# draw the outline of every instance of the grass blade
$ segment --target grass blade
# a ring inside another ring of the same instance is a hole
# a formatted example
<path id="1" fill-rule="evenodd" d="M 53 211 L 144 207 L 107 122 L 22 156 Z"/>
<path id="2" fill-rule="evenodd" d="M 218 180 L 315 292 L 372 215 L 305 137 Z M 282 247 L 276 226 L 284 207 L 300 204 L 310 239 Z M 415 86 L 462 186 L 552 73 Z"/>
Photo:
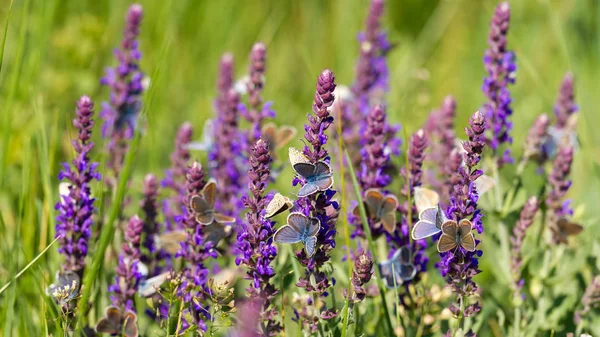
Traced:
<path id="1" fill-rule="evenodd" d="M 368 224 L 367 216 L 363 201 L 361 196 L 359 184 L 349 155 L 346 149 L 344 149 L 344 153 L 346 160 L 348 163 L 348 168 L 358 203 L 363 230 L 368 241 L 369 249 L 373 256 L 374 262 L 377 266 L 378 261 L 375 247 Z M 375 266 L 375 270 L 377 278 L 377 284 L 381 295 L 382 303 L 384 309 L 385 319 L 387 325 L 389 329 L 389 336 L 393 335 L 394 330 L 390 316 L 385 295 L 386 291 L 384 284 L 383 286 L 381 275 L 379 269 Z"/>
<path id="2" fill-rule="evenodd" d="M 0 48 L 0 73 L 2 68 L 5 48 L 5 44 L 6 42 L 10 16 L 11 11 L 12 9 L 13 1 L 11 0 L 7 14 L 7 16 L 4 31 L 2 42 Z"/>

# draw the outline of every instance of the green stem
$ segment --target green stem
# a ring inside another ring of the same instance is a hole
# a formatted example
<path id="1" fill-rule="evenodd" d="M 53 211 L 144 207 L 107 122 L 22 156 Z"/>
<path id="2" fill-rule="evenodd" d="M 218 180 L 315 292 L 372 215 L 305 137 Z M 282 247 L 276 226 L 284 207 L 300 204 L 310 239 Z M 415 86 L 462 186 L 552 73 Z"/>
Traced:
<path id="1" fill-rule="evenodd" d="M 357 197 L 358 205 L 361 217 L 363 230 L 368 241 L 369 250 L 373 253 L 374 262 L 377 263 L 377 256 L 370 230 L 368 226 L 366 211 L 362 199 L 359 186 L 352 163 L 351 159 L 346 149 L 344 149 L 344 152 L 348 165 L 349 172 L 351 177 L 355 193 Z M 382 282 L 382 278 L 380 273 L 379 268 L 374 268 L 377 276 L 377 284 L 379 289 L 385 316 L 386 324 L 389 330 L 389 336 L 393 335 L 394 329 L 391 320 L 385 295 L 386 289 Z"/>
<path id="2" fill-rule="evenodd" d="M 514 312 L 514 336 L 516 337 L 520 337 L 520 332 L 521 316 L 521 312 L 520 307 L 516 306 Z"/>

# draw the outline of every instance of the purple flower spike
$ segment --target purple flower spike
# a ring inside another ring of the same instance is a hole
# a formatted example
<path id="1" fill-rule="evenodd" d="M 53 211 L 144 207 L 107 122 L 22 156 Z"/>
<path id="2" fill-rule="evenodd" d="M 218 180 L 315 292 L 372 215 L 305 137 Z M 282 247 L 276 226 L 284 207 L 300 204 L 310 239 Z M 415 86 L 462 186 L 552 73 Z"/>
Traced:
<path id="1" fill-rule="evenodd" d="M 267 200 L 265 196 L 265 190 L 269 180 L 271 159 L 269 152 L 268 144 L 263 140 L 259 138 L 252 148 L 250 159 L 250 168 L 248 172 L 250 196 L 243 197 L 244 204 L 248 210 L 245 217 L 246 221 L 242 230 L 237 234 L 238 248 L 242 254 L 236 259 L 236 265 L 242 263 L 248 268 L 247 273 L 248 278 L 252 280 L 251 286 L 247 289 L 247 293 L 252 302 L 259 304 L 262 330 L 264 336 L 275 336 L 282 330 L 282 326 L 275 319 L 277 315 L 277 310 L 272 304 L 275 296 L 278 292 L 274 285 L 270 281 L 275 275 L 272 264 L 277 254 L 277 250 L 273 242 L 273 236 L 275 232 L 274 223 L 264 217 Z"/>
<path id="2" fill-rule="evenodd" d="M 312 257 L 308 257 L 303 249 L 296 253 L 298 260 L 306 268 L 305 277 L 301 277 L 297 285 L 304 288 L 309 292 L 313 292 L 317 295 L 327 295 L 326 291 L 330 286 L 330 282 L 326 275 L 321 269 L 326 262 L 330 260 L 332 250 L 335 246 L 336 222 L 339 211 L 339 204 L 331 199 L 337 191 L 330 189 L 323 192 L 318 192 L 297 200 L 295 207 L 307 216 L 317 218 L 320 222 L 320 229 L 317 235 L 317 242 L 315 252 Z M 336 86 L 334 74 L 326 68 L 318 77 L 314 99 L 313 110 L 314 114 L 308 114 L 308 123 L 305 127 L 305 139 L 308 144 L 304 148 L 304 153 L 312 164 L 322 161 L 329 162 L 326 144 L 328 138 L 325 132 L 333 122 L 333 118 L 330 114 L 328 109 L 334 101 L 333 93 Z"/>
<path id="3" fill-rule="evenodd" d="M 354 268 L 352 275 L 351 281 L 353 286 L 354 292 L 352 299 L 356 302 L 362 302 L 366 296 L 366 290 L 362 287 L 369 282 L 373 274 L 373 268 L 374 262 L 371 256 L 364 252 L 355 259 Z"/>
<path id="4" fill-rule="evenodd" d="M 574 100 L 574 79 L 572 73 L 567 73 L 564 78 L 562 82 L 556 102 L 554 106 L 554 113 L 556 117 L 556 124 L 557 128 L 563 128 L 567 126 L 567 123 L 570 116 L 578 111 L 578 107 Z"/>
<path id="5" fill-rule="evenodd" d="M 521 212 L 519 220 L 513 230 L 513 235 L 511 238 L 512 249 L 511 247 L 512 254 L 511 269 L 514 280 L 514 286 L 516 291 L 519 292 L 523 285 L 520 283 L 522 262 L 521 250 L 527 229 L 531 226 L 539 207 L 539 200 L 535 197 L 530 197 L 525 204 Z"/>
<path id="6" fill-rule="evenodd" d="M 140 249 L 141 245 L 141 234 L 144 228 L 144 222 L 136 215 L 130 219 L 124 234 L 124 240 L 119 257 L 119 262 L 116 268 L 116 274 L 115 283 L 109 286 L 109 291 L 112 293 L 111 298 L 112 304 L 122 309 L 135 312 L 134 299 L 140 281 L 142 277 L 139 266 L 141 255 Z"/>
<path id="7" fill-rule="evenodd" d="M 141 261 L 146 264 L 151 272 L 150 277 L 155 275 L 158 273 L 153 272 L 158 262 L 157 250 L 155 244 L 156 237 L 157 237 L 161 230 L 161 226 L 157 219 L 159 212 L 158 196 L 159 190 L 158 182 L 156 176 L 152 174 L 147 174 L 143 182 L 143 194 L 140 206 L 144 215 L 144 230 L 145 238 L 143 244 L 145 248 L 143 255 L 142 253 Z"/>
<path id="8" fill-rule="evenodd" d="M 67 162 L 62 164 L 63 168 L 59 174 L 58 179 L 68 181 L 68 193 L 61 195 L 60 200 L 55 207 L 58 212 L 56 219 L 56 235 L 59 239 L 59 246 L 58 251 L 65 256 L 65 261 L 62 266 L 62 270 L 76 272 L 81 278 L 85 264 L 85 260 L 88 250 L 89 239 L 92 231 L 92 220 L 95 199 L 91 197 L 90 183 L 95 179 L 100 181 L 101 177 L 97 169 L 98 163 L 90 163 L 90 153 L 95 144 L 91 140 L 91 131 L 94 125 L 94 104 L 88 96 L 82 96 L 77 103 L 76 118 L 72 120 L 74 127 L 78 129 L 78 135 L 72 142 L 76 155 L 70 166 Z"/>
<path id="9" fill-rule="evenodd" d="M 248 69 L 249 75 L 249 80 L 247 84 L 249 108 L 245 118 L 251 123 L 251 128 L 249 136 L 249 144 L 254 144 L 261 136 L 261 127 L 264 119 L 272 116 L 272 112 L 270 108 L 270 104 L 263 104 L 263 99 L 261 96 L 263 90 L 266 67 L 266 46 L 261 42 L 254 44 L 249 57 L 250 64 Z"/>
<path id="10" fill-rule="evenodd" d="M 510 130 L 512 129 L 512 123 L 508 120 L 512 113 L 512 109 L 510 105 L 512 101 L 508 87 L 509 84 L 514 84 L 516 69 L 515 56 L 513 52 L 507 50 L 507 34 L 509 26 L 510 14 L 509 2 L 502 2 L 497 6 L 490 25 L 490 34 L 488 39 L 489 49 L 485 50 L 484 63 L 488 76 L 484 79 L 484 83 L 482 89 L 488 100 L 483 109 L 485 115 L 489 122 L 490 133 L 487 142 L 491 147 L 497 156 L 501 145 L 506 144 L 511 144 Z M 508 148 L 502 156 L 497 158 L 499 166 L 513 162 Z"/>
<path id="11" fill-rule="evenodd" d="M 142 82 L 143 74 L 139 69 L 140 54 L 138 38 L 140 31 L 140 26 L 143 12 L 140 4 L 133 4 L 129 8 L 126 18 L 126 24 L 123 32 L 124 36 L 121 45 L 121 49 L 116 49 L 114 53 L 119 64 L 113 68 L 107 68 L 105 76 L 101 80 L 101 84 L 111 88 L 110 102 L 104 102 L 100 116 L 105 120 L 102 130 L 103 137 L 110 137 L 107 147 L 109 154 L 108 167 L 113 171 L 115 180 L 121 170 L 125 154 L 128 148 L 128 139 L 132 137 L 137 125 L 137 118 L 141 108 L 141 95 L 145 88 Z M 109 184 L 114 184 L 114 181 L 108 180 Z"/>
<path id="12" fill-rule="evenodd" d="M 451 96 L 447 96 L 443 101 L 441 107 L 437 110 L 431 112 L 425 128 L 426 133 L 431 137 L 431 148 L 429 156 L 434 167 L 438 168 L 437 177 L 436 172 L 432 171 L 427 172 L 427 182 L 435 189 L 439 191 L 442 200 L 446 201 L 449 192 L 444 184 L 456 170 L 448 172 L 444 169 L 448 161 L 448 156 L 456 147 L 455 143 L 454 120 L 456 113 L 456 100 Z"/>
<path id="13" fill-rule="evenodd" d="M 557 156 L 554 162 L 553 168 L 549 178 L 551 189 L 547 196 L 546 201 L 549 212 L 548 222 L 553 234 L 553 241 L 556 243 L 565 241 L 560 238 L 560 230 L 557 228 L 559 219 L 573 215 L 573 210 L 569 207 L 570 201 L 565 201 L 565 197 L 572 183 L 569 177 L 573 160 L 574 149 L 569 146 L 565 146 L 559 149 Z"/>
<path id="14" fill-rule="evenodd" d="M 186 206 L 185 186 L 184 186 L 187 167 L 191 156 L 187 146 L 192 141 L 193 131 L 192 123 L 186 122 L 178 129 L 175 141 L 175 147 L 170 157 L 171 161 L 171 168 L 166 171 L 166 177 L 161 182 L 161 186 L 172 190 L 175 194 L 165 202 L 164 207 L 165 221 L 169 230 L 173 229 L 175 222 L 175 217 L 180 213 L 182 208 Z"/>
<path id="15" fill-rule="evenodd" d="M 550 120 L 546 114 L 540 114 L 536 119 L 530 129 L 528 133 L 524 147 L 523 160 L 534 159 L 540 163 L 542 163 L 547 159 L 547 155 L 543 149 L 543 145 L 545 140 L 548 135 L 548 131 Z"/>
<path id="16" fill-rule="evenodd" d="M 450 206 L 446 212 L 448 217 L 457 221 L 468 218 L 472 223 L 474 228 L 479 234 L 483 232 L 482 214 L 477 205 L 478 197 L 474 182 L 484 173 L 476 167 L 480 162 L 483 149 L 486 143 L 484 135 L 486 127 L 486 121 L 482 113 L 476 111 L 469 120 L 469 127 L 465 131 L 469 139 L 462 144 L 466 152 L 463 157 L 465 165 L 458 168 L 458 182 L 451 191 Z M 473 252 L 466 251 L 461 247 L 454 251 L 449 251 L 441 254 L 441 260 L 437 266 L 457 297 L 457 302 L 464 304 L 467 298 L 475 294 L 478 288 L 472 278 L 480 272 L 478 268 L 478 260 L 483 251 L 477 249 Z M 482 309 L 477 301 L 473 304 L 463 306 L 451 304 L 450 309 L 455 317 L 466 317 L 474 315 Z M 476 246 L 481 242 L 476 239 Z M 459 308 L 463 308 L 462 312 Z"/>

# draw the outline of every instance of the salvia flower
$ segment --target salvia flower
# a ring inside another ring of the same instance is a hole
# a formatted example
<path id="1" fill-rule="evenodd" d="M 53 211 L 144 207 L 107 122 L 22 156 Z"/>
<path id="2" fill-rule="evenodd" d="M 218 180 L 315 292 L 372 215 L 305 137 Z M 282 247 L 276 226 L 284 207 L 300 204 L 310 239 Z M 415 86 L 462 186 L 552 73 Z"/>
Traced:
<path id="1" fill-rule="evenodd" d="M 247 274 L 248 278 L 252 280 L 251 286 L 247 290 L 248 295 L 252 301 L 259 304 L 261 326 L 264 336 L 273 336 L 280 332 L 282 327 L 275 319 L 277 314 L 273 301 L 277 291 L 273 283 L 269 283 L 275 274 L 272 264 L 277 254 L 277 250 L 273 242 L 273 236 L 275 232 L 274 224 L 264 217 L 265 210 L 268 200 L 265 196 L 265 191 L 269 179 L 271 158 L 267 142 L 259 138 L 251 149 L 251 155 L 249 159 L 250 167 L 248 174 L 250 195 L 243 197 L 244 204 L 248 210 L 245 216 L 245 222 L 237 236 L 238 248 L 241 253 L 236 259 L 237 264 L 243 263 L 248 269 Z"/>
<path id="2" fill-rule="evenodd" d="M 595 276 L 591 282 L 586 289 L 581 301 L 583 308 L 577 311 L 574 316 L 574 320 L 576 324 L 580 324 L 581 322 L 589 312 L 593 308 L 597 307 L 600 303 L 600 276 Z"/>
<path id="3" fill-rule="evenodd" d="M 244 160 L 243 152 L 244 138 L 238 127 L 240 95 L 232 88 L 233 78 L 233 60 L 231 55 L 227 54 L 221 59 L 221 67 L 218 82 L 218 95 L 215 105 L 217 115 L 213 125 L 213 138 L 215 142 L 208 155 L 212 176 L 217 182 L 217 196 L 215 209 L 226 215 L 236 217 L 243 206 L 241 199 L 245 182 L 245 177 L 242 172 L 241 164 Z"/>
<path id="4" fill-rule="evenodd" d="M 248 139 L 248 144 L 252 144 L 261 137 L 261 129 L 263 122 L 266 118 L 273 118 L 276 114 L 271 108 L 273 102 L 267 102 L 263 103 L 263 99 L 261 95 L 265 84 L 266 58 L 266 47 L 262 42 L 258 42 L 253 47 L 250 53 L 249 60 L 250 64 L 248 70 L 249 75 L 248 82 L 246 83 L 248 95 L 248 107 L 242 104 L 239 107 L 240 113 L 251 123 Z"/>
<path id="5" fill-rule="evenodd" d="M 304 288 L 309 292 L 313 292 L 319 295 L 327 295 L 326 291 L 330 286 L 330 281 L 321 269 L 330 258 L 332 250 L 335 246 L 335 236 L 336 232 L 335 225 L 339 209 L 339 204 L 331 199 L 337 191 L 330 189 L 326 191 L 315 193 L 309 196 L 301 198 L 296 202 L 296 207 L 307 216 L 317 218 L 320 222 L 320 229 L 317 235 L 316 249 L 312 258 L 307 256 L 303 249 L 296 253 L 301 264 L 306 267 L 305 277 L 301 277 L 297 285 Z M 314 97 L 313 110 L 314 114 L 308 114 L 308 123 L 305 127 L 305 139 L 308 144 L 304 148 L 303 152 L 310 162 L 314 164 L 322 160 L 329 161 L 326 145 L 328 137 L 325 132 L 333 122 L 333 118 L 330 114 L 328 108 L 335 102 L 333 93 L 336 85 L 334 75 L 330 70 L 325 69 L 318 78 Z M 296 177 L 292 185 L 305 183 Z M 326 315 L 325 319 L 329 319 L 331 315 Z"/>
<path id="6" fill-rule="evenodd" d="M 128 223 L 124 233 L 124 242 L 122 245 L 118 264 L 116 271 L 115 283 L 109 286 L 109 290 L 112 294 L 111 298 L 113 306 L 128 310 L 135 312 L 134 299 L 139 283 L 143 275 L 142 274 L 139 267 L 141 255 L 140 246 L 141 248 L 141 235 L 144 228 L 144 222 L 136 215 L 131 218 Z"/>
<path id="7" fill-rule="evenodd" d="M 95 199 L 91 195 L 90 184 L 94 179 L 100 181 L 101 177 L 97 169 L 98 163 L 92 163 L 89 155 L 95 144 L 91 140 L 91 131 L 94 125 L 94 104 L 88 96 L 82 96 L 77 103 L 76 118 L 72 120 L 74 127 L 78 129 L 78 135 L 72 142 L 76 155 L 70 166 L 67 162 L 62 164 L 63 168 L 59 174 L 58 179 L 68 181 L 68 193 L 60 196 L 60 200 L 54 208 L 59 212 L 56 218 L 56 235 L 59 239 L 60 246 L 57 250 L 66 257 L 61 270 L 75 272 L 81 277 L 85 266 L 85 258 L 88 252 L 89 241 L 92 231 L 92 217 L 95 209 L 94 204 Z"/>
<path id="8" fill-rule="evenodd" d="M 189 207 L 192 197 L 201 194 L 202 190 L 206 184 L 205 173 L 199 162 L 193 162 L 191 166 L 187 169 L 185 186 L 186 194 L 186 206 L 183 210 L 183 214 L 180 219 L 187 231 L 187 239 L 182 244 L 181 252 L 176 255 L 181 256 L 186 263 L 183 273 L 183 281 L 181 287 L 180 295 L 184 301 L 189 302 L 194 299 L 191 309 L 195 323 L 201 330 L 206 330 L 205 320 L 209 318 L 208 307 L 206 303 L 206 294 L 208 290 L 207 284 L 209 271 L 205 264 L 208 259 L 217 257 L 216 252 L 211 242 L 205 242 L 204 235 L 203 226 L 196 221 L 194 212 Z"/>
<path id="9" fill-rule="evenodd" d="M 525 142 L 524 149 L 523 160 L 534 159 L 541 163 L 547 158 L 547 154 L 543 150 L 543 145 L 545 140 L 548 135 L 548 129 L 550 122 L 549 117 L 545 114 L 540 114 L 536 119 L 530 129 L 527 137 Z"/>
<path id="10" fill-rule="evenodd" d="M 474 182 L 484 173 L 475 167 L 480 163 L 482 151 L 486 143 L 484 135 L 486 127 L 486 121 L 482 113 L 476 111 L 469 120 L 470 127 L 465 129 L 469 139 L 462 144 L 465 152 L 463 156 L 464 164 L 457 169 L 461 179 L 458 184 L 454 186 L 450 200 L 450 205 L 446 213 L 448 217 L 457 221 L 468 218 L 472 223 L 474 228 L 479 233 L 483 233 L 482 214 L 477 205 L 478 197 Z M 466 317 L 476 314 L 480 309 L 479 302 L 467 306 L 466 300 L 476 293 L 478 288 L 472 278 L 480 272 L 478 268 L 478 259 L 482 254 L 480 249 L 473 252 L 466 251 L 461 247 L 454 251 L 450 251 L 441 254 L 441 260 L 437 266 L 457 297 L 457 302 L 465 305 L 459 305 L 451 304 L 450 309 L 456 317 Z M 479 239 L 475 243 L 479 245 Z"/>
<path id="11" fill-rule="evenodd" d="M 373 268 L 374 262 L 372 257 L 368 253 L 362 252 L 354 261 L 354 268 L 351 279 L 352 284 L 354 293 L 352 297 L 353 301 L 358 302 L 363 301 L 366 295 L 367 291 L 363 286 L 367 284 L 370 280 L 373 274 Z"/>
<path id="12" fill-rule="evenodd" d="M 430 113 L 425 129 L 431 141 L 430 145 L 430 149 L 428 157 L 438 172 L 432 170 L 427 173 L 426 179 L 430 186 L 439 192 L 441 197 L 445 200 L 449 192 L 443 182 L 449 179 L 456 170 L 452 171 L 443 170 L 448 162 L 448 155 L 452 152 L 455 147 L 454 119 L 456 114 L 456 102 L 453 96 L 447 96 L 444 99 L 440 108 Z"/>
<path id="13" fill-rule="evenodd" d="M 132 137 L 135 129 L 138 115 L 141 109 L 141 97 L 144 87 L 142 83 L 143 75 L 139 68 L 141 55 L 138 39 L 143 12 L 140 4 L 134 4 L 129 7 L 126 17 L 126 23 L 123 33 L 123 38 L 120 49 L 115 49 L 114 54 L 119 64 L 113 68 L 107 68 L 105 76 L 101 80 L 101 84 L 111 88 L 110 102 L 103 102 L 101 116 L 105 121 L 103 128 L 103 136 L 109 138 L 108 148 L 109 156 L 108 165 L 116 177 L 120 171 L 128 145 L 127 139 Z"/>
<path id="14" fill-rule="evenodd" d="M 501 145 L 513 143 L 510 133 L 513 124 L 508 120 L 512 113 L 512 109 L 510 105 L 512 100 L 508 87 L 509 84 L 514 84 L 516 69 L 515 56 L 512 51 L 507 50 L 507 36 L 510 18 L 510 8 L 508 2 L 502 2 L 497 6 L 490 25 L 490 32 L 488 40 L 489 48 L 485 51 L 484 62 L 487 73 L 482 89 L 488 100 L 484 105 L 483 110 L 488 121 L 490 131 L 487 141 L 496 155 L 500 149 Z M 498 160 L 498 164 L 501 165 L 513 162 L 508 148 L 502 155 Z"/>
<path id="15" fill-rule="evenodd" d="M 187 146 L 192 141 L 193 131 L 192 123 L 186 122 L 179 128 L 176 136 L 174 150 L 171 154 L 171 167 L 165 172 L 166 176 L 161 182 L 162 187 L 167 188 L 173 191 L 173 196 L 164 202 L 163 207 L 167 229 L 173 229 L 175 222 L 175 217 L 181 213 L 181 209 L 185 206 L 186 197 L 185 192 L 185 178 L 190 157 L 190 152 Z"/>
<path id="16" fill-rule="evenodd" d="M 554 162 L 553 169 L 548 178 L 551 186 L 551 189 L 546 198 L 546 204 L 550 213 L 548 221 L 553 233 L 553 241 L 560 242 L 559 236 L 560 231 L 556 229 L 559 219 L 572 215 L 573 211 L 570 206 L 570 200 L 565 200 L 565 197 L 572 183 L 569 177 L 573 160 L 573 148 L 569 146 L 562 146 L 559 150 L 556 158 Z"/>
<path id="17" fill-rule="evenodd" d="M 157 249 L 155 244 L 157 235 L 160 234 L 161 226 L 158 220 L 159 209 L 158 198 L 159 188 L 156 176 L 152 174 L 147 174 L 144 179 L 143 184 L 143 193 L 140 205 L 142 211 L 144 215 L 144 227 L 143 231 L 144 235 L 143 245 L 145 249 L 142 253 L 141 261 L 150 267 L 151 264 L 155 264 Z M 154 268 L 148 268 L 151 270 Z"/>
<path id="18" fill-rule="evenodd" d="M 578 107 L 574 100 L 574 78 L 572 73 L 567 73 L 564 78 L 561 84 L 558 96 L 556 102 L 554 106 L 554 112 L 556 119 L 556 126 L 559 128 L 563 128 L 566 126 L 570 116 L 578 111 Z"/>
<path id="19" fill-rule="evenodd" d="M 514 279 L 515 291 L 520 292 L 522 285 L 521 278 L 522 256 L 521 251 L 526 232 L 527 230 L 532 224 L 539 207 L 539 200 L 535 197 L 531 197 L 526 202 L 521 212 L 520 217 L 516 225 L 513 229 L 513 235 L 511 238 L 512 247 L 511 248 L 512 255 L 511 266 L 511 270 Z"/>

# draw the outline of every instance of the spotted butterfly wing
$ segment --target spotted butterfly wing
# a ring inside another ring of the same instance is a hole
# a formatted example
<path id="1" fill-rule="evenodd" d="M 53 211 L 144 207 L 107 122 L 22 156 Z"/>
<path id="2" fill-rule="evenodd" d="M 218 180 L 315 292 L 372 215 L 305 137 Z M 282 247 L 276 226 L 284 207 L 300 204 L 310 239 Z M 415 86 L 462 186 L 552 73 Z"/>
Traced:
<path id="1" fill-rule="evenodd" d="M 461 238 L 460 243 L 463 248 L 471 252 L 475 251 L 476 245 L 475 239 L 472 230 L 472 224 L 470 220 L 466 219 L 462 219 L 459 223 L 458 228 L 458 234 Z"/>

